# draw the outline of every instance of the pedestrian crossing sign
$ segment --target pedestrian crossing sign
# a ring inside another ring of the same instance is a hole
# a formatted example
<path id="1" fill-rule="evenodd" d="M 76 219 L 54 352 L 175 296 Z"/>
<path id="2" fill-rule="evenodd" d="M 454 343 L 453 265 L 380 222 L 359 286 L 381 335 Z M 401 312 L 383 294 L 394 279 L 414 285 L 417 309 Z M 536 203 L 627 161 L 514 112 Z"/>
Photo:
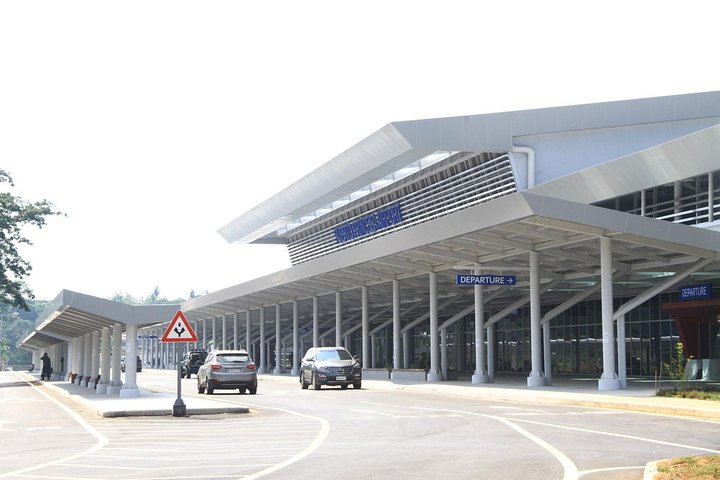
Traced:
<path id="1" fill-rule="evenodd" d="M 197 342 L 198 338 L 182 311 L 178 310 L 161 339 L 162 342 Z"/>

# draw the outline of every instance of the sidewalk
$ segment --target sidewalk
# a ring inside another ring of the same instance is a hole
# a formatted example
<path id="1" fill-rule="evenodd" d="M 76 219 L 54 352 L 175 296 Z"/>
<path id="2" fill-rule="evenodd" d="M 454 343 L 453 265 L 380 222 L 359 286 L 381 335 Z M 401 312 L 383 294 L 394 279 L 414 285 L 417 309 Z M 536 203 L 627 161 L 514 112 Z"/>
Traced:
<path id="1" fill-rule="evenodd" d="M 720 421 L 720 402 L 655 396 L 656 386 L 653 381 L 628 379 L 628 389 L 613 391 L 597 391 L 597 378 L 553 377 L 553 386 L 532 388 L 527 388 L 524 376 L 504 376 L 496 379 L 496 383 L 475 385 L 467 381 L 425 382 L 378 380 L 363 380 L 363 390 L 409 391 L 428 394 L 454 396 L 492 400 L 571 405 L 690 417 Z M 174 393 L 159 392 L 140 386 L 140 397 L 122 398 L 115 396 L 97 395 L 94 390 L 63 381 L 43 383 L 69 399 L 84 403 L 91 410 L 104 417 L 166 415 L 171 415 L 176 397 Z M 249 408 L 230 405 L 218 397 L 188 395 L 183 397 L 189 415 L 221 413 L 247 413 Z M 259 392 L 266 381 L 287 384 L 288 388 L 300 388 L 296 377 L 287 375 L 259 375 Z M 25 373 L 29 380 L 37 378 Z"/>

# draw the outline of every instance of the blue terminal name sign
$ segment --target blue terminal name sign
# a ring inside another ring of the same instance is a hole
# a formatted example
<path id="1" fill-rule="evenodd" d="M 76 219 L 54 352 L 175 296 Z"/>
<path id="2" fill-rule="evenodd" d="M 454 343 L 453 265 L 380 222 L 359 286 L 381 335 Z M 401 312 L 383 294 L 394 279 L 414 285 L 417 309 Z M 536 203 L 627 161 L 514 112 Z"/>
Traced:
<path id="1" fill-rule="evenodd" d="M 516 285 L 516 276 L 490 275 L 456 275 L 456 285 L 468 285 L 472 286 L 477 285 L 507 285 L 509 286 Z"/>
<path id="2" fill-rule="evenodd" d="M 364 236 L 369 235 L 394 225 L 402 223 L 403 219 L 401 208 L 399 202 L 388 207 L 347 223 L 335 228 L 335 237 L 337 243 L 344 243 Z"/>
<path id="3" fill-rule="evenodd" d="M 679 287 L 679 298 L 681 301 L 692 300 L 708 299 L 712 298 L 712 284 L 708 283 L 707 284 L 703 284 L 688 286 L 683 286 Z"/>

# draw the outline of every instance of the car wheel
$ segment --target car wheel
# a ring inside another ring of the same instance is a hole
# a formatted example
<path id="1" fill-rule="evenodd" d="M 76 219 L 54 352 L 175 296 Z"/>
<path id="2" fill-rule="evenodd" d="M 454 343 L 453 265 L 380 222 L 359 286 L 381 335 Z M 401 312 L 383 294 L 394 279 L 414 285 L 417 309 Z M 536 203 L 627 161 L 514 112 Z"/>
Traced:
<path id="1" fill-rule="evenodd" d="M 360 389 L 361 387 L 361 382 L 357 382 L 353 383 L 354 390 L 355 389 Z"/>
<path id="2" fill-rule="evenodd" d="M 245 394 L 246 392 L 246 388 L 239 388 L 239 393 L 241 394 Z"/>
<path id="3" fill-rule="evenodd" d="M 201 386 L 199 378 L 198 379 L 197 386 L 198 390 L 198 394 L 203 394 L 205 391 L 205 387 Z"/>
<path id="4" fill-rule="evenodd" d="M 319 390 L 321 389 L 321 385 L 317 379 L 315 373 L 313 373 L 311 377 L 311 381 L 315 390 Z"/>
<path id="5" fill-rule="evenodd" d="M 305 379 L 304 374 L 301 373 L 300 376 L 301 389 L 308 389 L 309 385 L 309 384 L 305 382 Z"/>
<path id="6" fill-rule="evenodd" d="M 213 395 L 214 391 L 214 390 L 208 383 L 207 388 L 207 394 L 209 395 Z"/>
<path id="7" fill-rule="evenodd" d="M 255 395 L 257 392 L 257 385 L 252 385 L 254 386 L 249 387 L 249 393 L 253 395 Z"/>
<path id="8" fill-rule="evenodd" d="M 341 390 L 342 389 L 344 390 L 348 388 L 348 384 L 342 384 L 341 386 Z"/>

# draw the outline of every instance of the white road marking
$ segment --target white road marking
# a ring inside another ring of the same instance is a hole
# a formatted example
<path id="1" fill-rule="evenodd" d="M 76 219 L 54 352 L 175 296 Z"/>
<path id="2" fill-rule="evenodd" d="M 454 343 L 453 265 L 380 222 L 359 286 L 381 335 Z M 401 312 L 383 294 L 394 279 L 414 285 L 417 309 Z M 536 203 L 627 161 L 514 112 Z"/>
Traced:
<path id="1" fill-rule="evenodd" d="M 358 401 L 358 403 L 374 405 L 379 405 L 377 406 L 383 405 L 382 403 L 366 401 Z"/>
<path id="2" fill-rule="evenodd" d="M 29 427 L 25 429 L 29 431 L 40 430 L 58 430 L 63 428 L 59 426 L 45 426 L 43 427 Z"/>
<path id="3" fill-rule="evenodd" d="M 97 439 L 97 443 L 84 451 L 73 455 L 52 461 L 17 470 L 3 474 L 0 474 L 0 478 L 12 476 L 16 476 L 53 465 L 68 462 L 92 453 L 102 448 L 108 443 L 108 439 L 95 429 L 76 413 L 61 403 L 52 398 L 36 386 L 29 382 L 18 376 L 22 380 L 46 398 L 51 401 L 64 411 L 91 434 Z"/>
<path id="4" fill-rule="evenodd" d="M 559 450 L 547 442 L 525 430 L 512 422 L 508 419 L 499 416 L 470 412 L 446 409 L 442 409 L 421 407 L 410 407 L 415 409 L 435 411 L 441 411 L 467 415 L 479 416 L 492 419 L 503 423 L 540 446 L 547 451 L 557 459 L 563 467 L 564 473 L 563 480 L 576 480 L 580 477 L 576 466 L 572 460 Z"/>
<path id="5" fill-rule="evenodd" d="M 646 466 L 630 466 L 626 467 L 617 467 L 605 468 L 597 469 L 585 470 L 578 472 L 580 477 L 591 474 L 609 471 L 630 470 L 635 470 L 637 469 L 644 470 Z"/>
<path id="6" fill-rule="evenodd" d="M 709 453 L 720 454 L 720 450 L 717 450 L 694 446 L 652 439 L 643 437 L 607 432 L 560 425 L 548 423 L 529 420 L 518 419 L 517 421 L 562 429 L 594 434 L 603 435 L 641 441 L 658 444 L 676 447 L 707 452 Z"/>

